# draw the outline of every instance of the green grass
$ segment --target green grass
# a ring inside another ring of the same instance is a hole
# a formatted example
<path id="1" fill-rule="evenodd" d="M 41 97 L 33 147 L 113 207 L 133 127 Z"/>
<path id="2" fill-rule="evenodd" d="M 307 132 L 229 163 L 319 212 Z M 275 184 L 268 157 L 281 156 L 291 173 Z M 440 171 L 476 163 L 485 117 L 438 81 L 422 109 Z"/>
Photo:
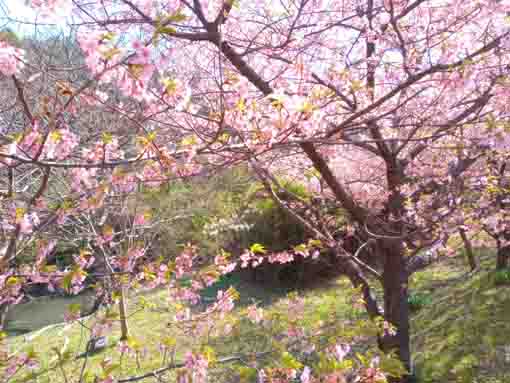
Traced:
<path id="1" fill-rule="evenodd" d="M 485 256 L 481 271 L 470 278 L 464 278 L 467 268 L 462 257 L 447 260 L 413 276 L 411 283 L 411 296 L 424 297 L 412 320 L 412 345 L 418 381 L 425 383 L 510 383 L 510 362 L 505 361 L 505 346 L 510 346 L 510 285 L 496 285 L 493 270 L 493 257 Z M 288 316 L 284 302 L 288 289 L 266 289 L 246 283 L 234 276 L 221 280 L 203 292 L 210 299 L 233 284 L 241 293 L 241 299 L 235 313 L 219 321 L 218 325 L 228 323 L 234 324 L 234 330 L 230 335 L 206 340 L 190 338 L 168 326 L 173 317 L 173 312 L 165 306 L 167 291 L 156 291 L 130 298 L 130 331 L 138 343 L 148 350 L 151 357 L 138 360 L 124 358 L 120 374 L 124 377 L 141 374 L 161 366 L 162 356 L 157 346 L 162 339 L 173 338 L 183 351 L 206 342 L 217 352 L 217 358 L 238 353 L 266 351 L 275 345 L 270 339 L 286 331 Z M 339 278 L 314 289 L 299 291 L 306 301 L 305 313 L 298 321 L 309 329 L 320 324 L 337 323 L 331 333 L 347 338 L 360 331 L 368 335 L 361 340 L 366 343 L 371 330 L 355 324 L 364 314 L 353 306 L 352 290 L 345 278 Z M 78 324 L 53 326 L 31 333 L 9 337 L 10 350 L 24 350 L 31 344 L 43 360 L 42 371 L 37 380 L 21 375 L 13 382 L 64 383 L 61 371 L 44 371 L 56 354 L 53 349 L 62 347 L 65 338 L 69 339 L 68 349 L 74 357 L 84 351 L 87 340 L 87 331 Z M 114 363 L 118 363 L 120 355 L 116 348 L 120 332 L 117 324 L 109 337 L 110 350 L 90 356 L 87 361 L 88 370 L 99 375 L 105 355 L 111 356 Z M 273 321 L 270 327 L 263 328 L 239 319 L 239 314 L 251 302 L 259 302 Z M 62 365 L 68 376 L 77 376 L 85 360 L 72 357 Z M 231 364 L 217 369 L 214 374 L 220 382 L 239 373 L 239 365 Z M 180 361 L 183 355 L 178 351 L 174 357 Z M 91 316 L 83 325 L 88 325 L 95 319 Z M 275 362 L 272 356 L 265 361 L 270 364 Z"/>
<path id="2" fill-rule="evenodd" d="M 74 359 L 84 352 L 89 338 L 87 327 L 97 319 L 93 316 L 86 319 L 82 325 L 75 323 L 71 325 L 59 324 L 47 327 L 35 332 L 11 337 L 8 340 L 11 351 L 22 351 L 31 350 L 37 354 L 42 362 L 40 373 L 36 380 L 27 375 L 20 375 L 12 382 L 29 382 L 48 383 L 65 382 L 61 370 L 48 370 L 49 366 L 55 364 L 53 359 L 57 356 L 55 349 L 60 350 L 68 338 L 67 349 L 69 353 L 69 357 L 63 365 L 67 376 L 76 378 L 79 374 L 85 358 Z M 130 304 L 130 332 L 139 344 L 148 350 L 149 354 L 161 356 L 158 347 L 158 342 L 166 337 L 173 337 L 177 335 L 166 325 L 171 321 L 172 313 L 159 307 L 165 299 L 166 291 L 158 291 L 142 298 L 134 298 Z M 101 363 L 107 353 L 114 363 L 119 363 L 120 354 L 117 349 L 120 333 L 118 322 L 108 338 L 108 349 L 90 356 L 87 361 L 88 369 L 91 373 L 101 373 Z M 122 375 L 129 376 L 160 367 L 162 360 L 151 358 L 140 358 L 139 365 L 133 360 L 125 358 L 122 364 Z M 151 308 L 142 308 L 141 299 L 145 305 L 149 302 L 158 306 Z M 186 343 L 188 339 L 178 339 L 181 344 Z"/>
<path id="3" fill-rule="evenodd" d="M 173 320 L 173 311 L 165 305 L 167 291 L 156 291 L 130 298 L 129 305 L 130 319 L 130 333 L 138 344 L 146 348 L 151 358 L 141 358 L 138 363 L 131 359 L 123 358 L 120 376 L 126 377 L 140 374 L 161 367 L 162 363 L 162 355 L 158 348 L 160 340 L 173 338 L 179 346 L 179 350 L 188 350 L 201 344 L 206 343 L 213 347 L 218 357 L 240 354 L 266 351 L 272 349 L 274 337 L 285 332 L 288 324 L 284 301 L 289 290 L 285 288 L 273 288 L 265 290 L 260 287 L 244 282 L 235 276 L 222 279 L 204 291 L 204 297 L 209 298 L 215 297 L 219 289 L 224 290 L 233 284 L 242 294 L 235 312 L 218 322 L 218 326 L 227 323 L 234 323 L 234 330 L 230 335 L 208 339 L 194 339 L 186 336 L 167 324 Z M 69 359 L 62 365 L 67 376 L 78 376 L 85 359 L 74 359 L 84 352 L 88 339 L 88 332 L 85 327 L 90 325 L 96 318 L 91 316 L 81 325 L 77 323 L 71 325 L 57 324 L 27 334 L 11 336 L 8 340 L 11 351 L 25 351 L 31 349 L 38 354 L 42 363 L 37 379 L 37 383 L 66 383 L 61 370 L 47 368 L 54 364 L 55 350 L 63 347 L 64 339 L 68 338 Z M 299 318 L 300 323 L 308 327 L 337 318 L 333 321 L 346 328 L 344 319 L 354 319 L 360 317 L 360 310 L 353 308 L 350 285 L 344 277 L 318 288 L 299 292 L 306 302 L 306 314 Z M 87 369 L 93 374 L 101 374 L 101 363 L 107 354 L 115 364 L 120 362 L 120 354 L 117 348 L 120 330 L 117 323 L 108 339 L 109 346 L 107 350 L 88 356 Z M 258 303 L 272 320 L 270 327 L 255 326 L 246 320 L 239 320 L 239 313 L 243 311 L 247 304 Z M 238 366 L 233 364 L 220 368 L 216 373 L 231 375 Z M 13 382 L 33 382 L 34 377 L 20 374 Z M 182 360 L 182 352 L 176 352 L 175 360 Z M 270 357 L 267 362 L 272 363 Z M 59 312 L 64 310 L 60 307 Z"/>
<path id="4" fill-rule="evenodd" d="M 420 290 L 432 294 L 431 304 L 416 314 L 412 322 L 412 343 L 417 374 L 420 382 L 427 383 L 437 382 L 474 383 L 510 383 L 510 285 L 500 286 L 495 283 L 493 257 L 485 257 L 482 263 L 482 271 L 470 278 L 462 278 L 462 274 L 466 272 L 466 268 L 460 268 L 456 260 L 440 264 L 418 275 L 416 285 L 420 286 Z"/>

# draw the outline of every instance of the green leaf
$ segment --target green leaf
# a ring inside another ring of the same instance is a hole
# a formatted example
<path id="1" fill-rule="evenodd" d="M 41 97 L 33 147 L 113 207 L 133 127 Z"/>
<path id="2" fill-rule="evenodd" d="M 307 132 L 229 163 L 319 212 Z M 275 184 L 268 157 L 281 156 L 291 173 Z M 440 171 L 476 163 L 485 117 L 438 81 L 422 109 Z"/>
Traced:
<path id="1" fill-rule="evenodd" d="M 120 364 L 116 363 L 112 363 L 112 364 L 103 365 L 103 372 L 106 377 L 116 370 L 120 368 Z"/>
<path id="2" fill-rule="evenodd" d="M 83 377 L 84 382 L 88 383 L 92 383 L 96 381 L 97 381 L 97 377 L 96 374 L 92 373 L 92 372 L 88 370 L 84 372 Z"/>
<path id="3" fill-rule="evenodd" d="M 21 278 L 15 277 L 9 277 L 6 282 L 6 285 L 9 286 L 13 286 L 18 284 L 21 283 Z"/>
<path id="4" fill-rule="evenodd" d="M 77 303 L 73 303 L 68 306 L 68 311 L 71 313 L 75 314 L 80 313 L 81 309 L 81 304 Z"/>
<path id="5" fill-rule="evenodd" d="M 292 369 L 301 369 L 303 366 L 300 362 L 295 359 L 289 352 L 283 352 L 281 358 L 281 362 L 284 367 Z"/>
<path id="6" fill-rule="evenodd" d="M 242 383 L 246 383 L 251 382 L 255 380 L 257 376 L 257 370 L 254 368 L 243 366 L 238 367 L 239 372 L 240 382 Z"/>
<path id="7" fill-rule="evenodd" d="M 52 347 L 52 350 L 58 355 L 59 363 L 61 363 L 69 359 L 72 354 L 68 349 L 69 342 L 69 338 L 65 336 L 64 343 L 60 348 L 55 346 L 56 347 Z"/>
<path id="8" fill-rule="evenodd" d="M 361 354 L 360 353 L 356 353 L 356 356 L 358 360 L 359 360 L 362 365 L 367 366 L 369 365 L 369 361 Z"/>
<path id="9" fill-rule="evenodd" d="M 112 134 L 108 132 L 103 132 L 102 135 L 102 140 L 104 144 L 110 144 L 112 142 L 113 138 Z"/>
<path id="10" fill-rule="evenodd" d="M 171 348 L 169 347 L 173 347 L 176 345 L 177 341 L 174 337 L 169 336 L 162 338 L 161 344 L 165 346 Z"/>
<path id="11" fill-rule="evenodd" d="M 74 273 L 72 272 L 68 272 L 64 277 L 62 281 L 63 289 L 68 292 L 71 290 L 71 286 Z"/>
<path id="12" fill-rule="evenodd" d="M 320 241 L 322 240 L 315 239 L 311 239 L 309 242 L 309 246 L 320 248 L 324 247 L 323 246 L 322 242 Z"/>
<path id="13" fill-rule="evenodd" d="M 158 28 L 157 32 L 160 34 L 164 34 L 171 35 L 175 34 L 177 32 L 175 28 L 167 26 L 165 27 Z"/>
<path id="14" fill-rule="evenodd" d="M 169 22 L 174 22 L 176 23 L 184 21 L 188 19 L 188 17 L 179 10 L 174 14 L 168 17 L 167 20 Z"/>
<path id="15" fill-rule="evenodd" d="M 109 60 L 118 55 L 122 53 L 122 51 L 118 48 L 112 48 L 102 52 L 103 59 Z"/>
<path id="16" fill-rule="evenodd" d="M 300 244 L 300 245 L 295 246 L 293 250 L 296 252 L 300 253 L 304 253 L 304 252 L 308 251 L 308 247 L 304 244 Z"/>
<path id="17" fill-rule="evenodd" d="M 204 346 L 202 353 L 209 363 L 211 365 L 215 363 L 216 359 L 216 354 L 214 350 L 214 349 L 209 346 Z"/>
<path id="18" fill-rule="evenodd" d="M 142 345 L 136 338 L 132 337 L 130 337 L 129 339 L 128 337 L 127 343 L 129 347 L 136 351 L 141 350 L 142 346 Z"/>
<path id="19" fill-rule="evenodd" d="M 115 33 L 113 32 L 107 32 L 102 35 L 102 39 L 105 40 L 109 41 L 113 39 L 114 37 L 115 39 Z"/>
<path id="20" fill-rule="evenodd" d="M 381 369 L 388 375 L 394 377 L 398 377 L 403 376 L 407 372 L 404 366 L 401 361 L 397 358 L 393 356 L 389 355 L 381 355 L 379 364 Z"/>
<path id="21" fill-rule="evenodd" d="M 152 132 L 151 132 L 147 135 L 147 139 L 149 142 L 153 142 L 155 139 L 157 135 L 158 134 L 154 131 Z"/>
<path id="22" fill-rule="evenodd" d="M 182 278 L 179 280 L 178 281 L 180 287 L 191 287 L 192 285 L 192 278 L 188 277 L 184 277 L 186 278 Z"/>
<path id="23" fill-rule="evenodd" d="M 25 355 L 26 353 L 27 358 L 32 359 L 36 359 L 37 357 L 37 353 L 34 348 L 34 345 L 30 345 L 28 349 L 25 350 Z"/>
<path id="24" fill-rule="evenodd" d="M 197 142 L 196 136 L 192 135 L 187 137 L 186 137 L 182 139 L 181 144 L 181 145 L 186 146 L 195 145 Z"/>
<path id="25" fill-rule="evenodd" d="M 177 89 L 178 83 L 175 79 L 165 78 L 161 80 L 161 81 L 164 86 L 167 93 L 171 94 Z"/>
<path id="26" fill-rule="evenodd" d="M 266 252 L 266 250 L 264 246 L 258 243 L 254 243 L 250 248 L 250 251 L 255 254 L 265 254 Z"/>

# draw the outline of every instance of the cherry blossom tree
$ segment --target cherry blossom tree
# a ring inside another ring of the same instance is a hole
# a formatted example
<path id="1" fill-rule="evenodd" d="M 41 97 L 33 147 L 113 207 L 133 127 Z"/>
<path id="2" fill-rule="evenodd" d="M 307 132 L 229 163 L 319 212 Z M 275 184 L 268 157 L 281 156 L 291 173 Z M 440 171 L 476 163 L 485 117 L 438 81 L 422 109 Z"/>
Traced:
<path id="1" fill-rule="evenodd" d="M 496 270 L 504 270 L 508 268 L 510 256 L 508 224 L 508 176 L 506 172 L 508 158 L 505 152 L 493 149 L 487 151 L 486 160 L 483 164 L 483 168 L 476 172 L 471 180 L 470 195 L 465 195 L 462 201 L 462 213 L 457 217 L 462 228 L 465 232 L 469 230 L 472 234 L 485 233 L 496 245 Z M 489 247 L 492 243 L 485 238 L 476 241 L 476 245 Z"/>
<path id="2" fill-rule="evenodd" d="M 50 15 L 56 8 L 66 8 L 89 72 L 89 78 L 60 81 L 48 69 L 26 59 L 22 51 L 4 43 L 0 48 L 0 71 L 16 96 L 23 120 L 17 136 L 2 136 L 1 169 L 8 179 L 2 203 L 6 241 L 0 260 L 4 300 L 16 300 L 21 281 L 13 280 L 20 241 L 30 240 L 41 226 L 64 221 L 78 212 L 101 208 L 112 189 L 129 187 L 135 181 L 153 188 L 176 177 L 188 176 L 247 161 L 274 199 L 319 242 L 322 251 L 334 254 L 340 267 L 362 293 L 369 317 L 381 317 L 397 331 L 382 332 L 377 342 L 384 353 L 395 352 L 410 373 L 408 286 L 410 274 L 430 263 L 451 234 L 458 232 L 459 197 L 470 187 L 457 181 L 469 173 L 492 151 L 502 157 L 507 151 L 509 40 L 509 1 L 407 0 L 330 1 L 324 0 L 277 1 L 176 1 L 127 0 L 113 1 L 32 1 L 32 6 Z M 363 244 L 355 253 L 347 251 L 335 233 L 337 225 L 312 205 L 289 192 L 283 200 L 280 174 L 299 176 L 308 181 L 310 190 L 344 209 Z M 57 208 L 44 203 L 52 176 L 62 173 L 75 185 Z M 54 90 L 50 100 L 37 100 L 30 81 L 41 73 Z M 24 168 L 32 169 L 37 180 L 26 198 L 20 198 L 16 188 Z M 86 124 L 83 118 L 98 109 L 111 114 L 119 124 Z M 176 274 L 190 273 L 191 256 L 188 249 L 176 264 Z M 257 265 L 264 256 L 257 246 L 244 254 L 243 263 Z M 383 287 L 383 303 L 377 303 L 368 274 Z M 142 276 L 154 280 L 167 281 L 160 265 Z M 381 264 L 378 270 L 358 257 L 366 251 Z M 295 252 L 270 255 L 275 262 L 288 262 Z M 216 309 L 229 311 L 231 301 L 220 295 Z M 190 354 L 187 364 L 206 368 L 199 356 Z M 228 270 L 228 262 L 219 257 L 217 266 Z M 301 380 L 311 381 L 310 370 L 305 371 Z M 194 300 L 195 292 L 186 290 L 186 299 Z M 377 379 L 375 370 L 365 381 Z"/>

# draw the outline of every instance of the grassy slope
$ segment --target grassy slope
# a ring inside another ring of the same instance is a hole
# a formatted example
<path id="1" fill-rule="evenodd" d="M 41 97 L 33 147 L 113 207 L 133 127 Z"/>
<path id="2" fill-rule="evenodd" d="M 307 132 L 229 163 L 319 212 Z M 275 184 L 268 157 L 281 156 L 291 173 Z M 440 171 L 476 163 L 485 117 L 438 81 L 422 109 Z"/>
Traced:
<path id="1" fill-rule="evenodd" d="M 503 346 L 510 345 L 510 286 L 495 288 L 487 271 L 483 271 L 471 279 L 457 279 L 466 271 L 458 260 L 444 262 L 416 275 L 411 284 L 414 291 L 430 294 L 431 302 L 414 316 L 412 341 L 418 374 L 421 382 L 510 383 L 510 374 L 505 375 L 505 371 L 510 372 L 510 360 L 506 363 Z M 129 302 L 133 313 L 130 319 L 131 332 L 148 350 L 157 351 L 157 341 L 167 337 L 177 337 L 180 344 L 193 342 L 184 337 L 179 338 L 174 330 L 166 326 L 173 313 L 155 308 L 140 309 L 137 298 Z M 14 349 L 24 348 L 27 343 L 35 343 L 35 350 L 42 355 L 46 365 L 54 356 L 53 347 L 61 347 L 63 336 L 69 337 L 69 348 L 75 356 L 84 350 L 85 332 L 78 324 L 70 326 L 55 326 L 43 331 L 10 338 L 10 343 Z M 345 280 L 340 279 L 336 282 L 305 293 L 308 306 L 307 312 L 308 320 L 315 321 L 327 317 L 332 310 L 350 320 L 355 316 Z M 274 291 L 265 292 L 242 285 L 243 303 L 247 303 L 253 299 L 263 302 L 266 308 L 276 315 L 282 310 L 279 300 L 285 291 Z M 260 333 L 254 332 L 242 338 L 234 338 L 220 342 L 222 350 L 227 353 L 266 347 Z M 141 359 L 139 366 L 133 361 L 125 360 L 122 365 L 123 376 L 136 375 L 160 366 L 162 353 L 156 352 L 158 359 Z M 60 372 L 49 371 L 38 377 L 38 383 L 58 383 L 64 381 Z M 69 376 L 75 376 L 83 363 L 82 359 L 65 363 L 65 370 Z M 87 363 L 94 371 L 100 372 L 100 363 L 105 354 L 100 353 L 90 357 Z M 165 299 L 165 292 L 160 291 L 145 296 L 150 301 L 160 305 Z M 118 362 L 119 355 L 114 346 L 119 330 L 115 328 L 109 342 L 113 348 L 113 361 Z"/>
<path id="2" fill-rule="evenodd" d="M 413 336 L 412 340 L 417 371 L 421 382 L 510 383 L 510 285 L 502 286 L 495 286 L 492 272 L 487 272 L 494 267 L 491 257 L 482 263 L 483 270 L 472 278 L 461 278 L 466 269 L 461 269 L 458 262 L 442 263 L 416 276 L 414 284 L 422 290 L 428 290 L 433 297 L 432 304 L 413 317 Z"/>

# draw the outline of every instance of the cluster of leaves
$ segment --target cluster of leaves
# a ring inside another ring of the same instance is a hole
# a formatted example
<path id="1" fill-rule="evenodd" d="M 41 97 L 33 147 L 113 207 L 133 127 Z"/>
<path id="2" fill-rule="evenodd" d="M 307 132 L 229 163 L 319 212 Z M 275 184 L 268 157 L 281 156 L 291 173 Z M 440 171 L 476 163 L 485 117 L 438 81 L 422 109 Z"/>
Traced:
<path id="1" fill-rule="evenodd" d="M 493 277 L 494 279 L 494 283 L 497 285 L 506 285 L 510 284 L 510 269 L 504 269 L 502 270 L 496 270 Z"/>
<path id="2" fill-rule="evenodd" d="M 418 311 L 431 304 L 431 299 L 430 294 L 421 293 L 417 292 L 419 293 L 410 294 L 408 298 L 408 300 L 409 308 L 413 311 Z"/>

